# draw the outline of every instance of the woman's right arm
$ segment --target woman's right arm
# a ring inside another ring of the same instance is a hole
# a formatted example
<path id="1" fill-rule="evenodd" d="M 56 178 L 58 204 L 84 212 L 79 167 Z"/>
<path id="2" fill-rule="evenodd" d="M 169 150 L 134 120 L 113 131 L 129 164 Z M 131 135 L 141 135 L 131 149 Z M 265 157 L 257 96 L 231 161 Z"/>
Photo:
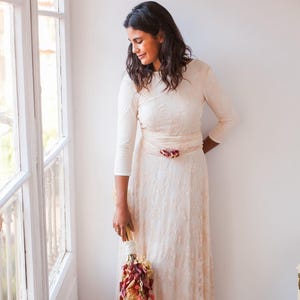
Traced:
<path id="1" fill-rule="evenodd" d="M 127 202 L 128 186 L 129 177 L 131 173 L 132 158 L 135 141 L 137 122 L 137 103 L 135 86 L 129 77 L 125 75 L 121 83 L 118 99 L 118 112 L 117 133 L 117 137 L 114 172 L 115 178 L 115 194 L 116 192 L 115 214 L 113 220 L 113 226 L 118 234 L 125 240 L 126 238 L 126 225 L 133 231 L 133 226 Z"/>
<path id="2" fill-rule="evenodd" d="M 127 196 L 129 176 L 120 176 L 116 175 L 115 178 L 116 198 L 115 209 L 115 213 L 113 221 L 113 226 L 118 234 L 121 236 L 123 241 L 126 240 L 126 226 L 128 226 L 133 232 L 134 228 L 131 217 L 128 207 L 127 200 Z"/>

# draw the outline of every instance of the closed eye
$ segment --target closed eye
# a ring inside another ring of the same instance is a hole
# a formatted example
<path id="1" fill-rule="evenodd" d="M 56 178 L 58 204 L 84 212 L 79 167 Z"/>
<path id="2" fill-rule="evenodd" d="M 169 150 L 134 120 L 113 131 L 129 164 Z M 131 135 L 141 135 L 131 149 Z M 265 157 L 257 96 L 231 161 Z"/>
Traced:
<path id="1" fill-rule="evenodd" d="M 140 38 L 135 38 L 135 40 L 134 38 L 132 42 L 129 40 L 131 43 L 135 43 L 140 44 L 144 41 Z"/>

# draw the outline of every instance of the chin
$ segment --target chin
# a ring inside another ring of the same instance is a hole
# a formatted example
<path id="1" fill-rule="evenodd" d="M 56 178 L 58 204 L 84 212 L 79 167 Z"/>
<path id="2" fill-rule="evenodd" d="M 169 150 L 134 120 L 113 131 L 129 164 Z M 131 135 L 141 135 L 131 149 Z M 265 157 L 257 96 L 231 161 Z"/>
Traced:
<path id="1" fill-rule="evenodd" d="M 141 60 L 140 61 L 143 66 L 144 65 L 148 65 L 152 63 L 152 61 L 145 59 Z"/>

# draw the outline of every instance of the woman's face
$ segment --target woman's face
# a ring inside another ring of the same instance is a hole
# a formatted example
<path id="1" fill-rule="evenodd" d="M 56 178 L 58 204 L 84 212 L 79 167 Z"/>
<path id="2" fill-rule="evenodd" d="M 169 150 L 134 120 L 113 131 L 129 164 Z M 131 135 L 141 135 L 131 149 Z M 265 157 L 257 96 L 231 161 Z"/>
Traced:
<path id="1" fill-rule="evenodd" d="M 157 36 L 153 36 L 153 35 L 140 30 L 133 29 L 132 27 L 127 28 L 128 38 L 132 45 L 132 52 L 137 55 L 137 56 L 143 65 L 147 65 L 152 63 L 155 70 L 157 70 L 160 68 L 159 53 L 161 44 L 163 41 L 163 36 L 160 32 Z"/>

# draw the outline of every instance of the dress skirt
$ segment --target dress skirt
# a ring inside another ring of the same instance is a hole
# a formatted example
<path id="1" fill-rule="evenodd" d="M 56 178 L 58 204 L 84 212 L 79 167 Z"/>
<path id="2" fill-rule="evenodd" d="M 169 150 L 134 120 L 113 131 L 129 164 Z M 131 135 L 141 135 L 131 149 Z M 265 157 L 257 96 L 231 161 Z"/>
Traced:
<path id="1" fill-rule="evenodd" d="M 184 136 L 164 136 L 144 130 L 135 150 L 132 171 L 128 186 L 128 203 L 135 229 L 134 238 L 137 244 L 137 251 L 139 255 L 144 256 L 151 262 L 154 272 L 154 294 L 156 300 L 213 300 L 213 271 L 209 227 L 209 206 L 208 179 L 206 159 L 202 149 L 202 134 L 198 133 Z M 174 158 L 166 157 L 160 153 L 160 149 L 174 149 L 179 150 L 179 156 Z"/>

